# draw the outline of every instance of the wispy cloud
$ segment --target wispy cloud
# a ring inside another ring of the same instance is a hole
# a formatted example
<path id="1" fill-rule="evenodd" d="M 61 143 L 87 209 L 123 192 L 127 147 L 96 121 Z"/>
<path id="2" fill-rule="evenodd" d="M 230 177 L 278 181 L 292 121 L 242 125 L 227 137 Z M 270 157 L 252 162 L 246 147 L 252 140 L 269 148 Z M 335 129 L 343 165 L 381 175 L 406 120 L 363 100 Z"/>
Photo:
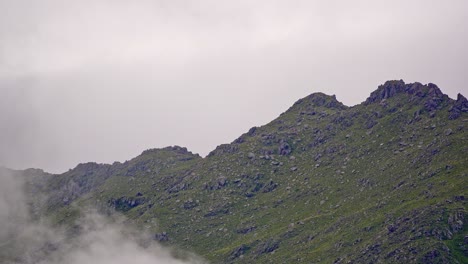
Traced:
<path id="1" fill-rule="evenodd" d="M 140 264 L 197 264 L 206 263 L 202 259 L 190 253 L 184 253 L 184 260 L 176 259 L 170 250 L 162 247 L 155 242 L 150 235 L 131 227 L 123 216 L 115 216 L 111 217 L 100 214 L 95 210 L 81 210 L 82 215 L 73 225 L 73 230 L 67 230 L 49 225 L 44 219 L 32 219 L 29 213 L 30 209 L 28 203 L 31 199 L 24 191 L 24 177 L 18 172 L 14 172 L 4 169 L 0 169 L 0 221 L 2 225 L 0 232 L 0 262 L 11 264 L 80 264 L 84 263 L 103 264 L 125 264 L 129 263 Z"/>

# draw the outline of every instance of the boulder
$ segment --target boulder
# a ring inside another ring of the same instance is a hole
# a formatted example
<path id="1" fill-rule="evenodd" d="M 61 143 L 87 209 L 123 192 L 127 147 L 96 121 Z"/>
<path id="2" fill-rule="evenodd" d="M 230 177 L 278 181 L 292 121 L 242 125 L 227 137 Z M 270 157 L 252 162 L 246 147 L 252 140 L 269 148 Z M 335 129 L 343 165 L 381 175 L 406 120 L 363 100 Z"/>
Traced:
<path id="1" fill-rule="evenodd" d="M 291 146 L 287 143 L 288 142 L 282 141 L 279 146 L 278 151 L 279 155 L 289 155 L 292 151 Z"/>
<path id="2" fill-rule="evenodd" d="M 169 241 L 169 237 L 167 233 L 165 232 L 161 232 L 163 233 L 158 233 L 154 235 L 154 240 L 161 242 Z"/>

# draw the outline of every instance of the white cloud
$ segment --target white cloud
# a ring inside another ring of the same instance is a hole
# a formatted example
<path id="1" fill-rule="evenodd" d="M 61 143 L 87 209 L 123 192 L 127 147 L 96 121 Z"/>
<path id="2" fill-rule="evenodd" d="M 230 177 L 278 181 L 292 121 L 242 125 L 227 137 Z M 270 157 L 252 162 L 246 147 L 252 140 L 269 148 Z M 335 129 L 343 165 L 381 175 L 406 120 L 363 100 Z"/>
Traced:
<path id="1" fill-rule="evenodd" d="M 123 1 L 96 0 L 70 1 L 0 0 L 0 91 L 26 87 L 28 100 L 8 103 L 12 105 L 26 104 L 30 112 L 11 113 L 9 117 L 26 116 L 39 121 L 15 133 L 22 135 L 27 131 L 34 131 L 35 135 L 13 139 L 0 139 L 23 153 L 23 158 L 0 159 L 0 164 L 21 168 L 34 166 L 60 172 L 84 161 L 110 162 L 128 159 L 144 149 L 169 145 L 183 145 L 195 152 L 205 155 L 219 144 L 231 141 L 254 125 L 262 125 L 276 117 L 298 99 L 317 91 L 334 94 L 347 105 L 359 104 L 380 84 L 390 79 L 403 79 L 408 82 L 435 83 L 453 98 L 458 92 L 467 93 L 468 37 L 467 1 L 461 1 L 340 1 Z"/>
<path id="2" fill-rule="evenodd" d="M 7 264 L 80 264 L 84 263 L 97 264 L 126 264 L 130 263 L 139 264 L 200 264 L 206 262 L 193 254 L 186 253 L 186 260 L 176 259 L 167 248 L 162 247 L 153 241 L 150 234 L 146 234 L 131 227 L 123 216 L 115 216 L 111 218 L 106 216 L 100 215 L 97 211 L 80 209 L 83 216 L 76 222 L 73 232 L 66 232 L 60 227 L 48 225 L 46 219 L 34 219 L 29 215 L 31 199 L 37 199 L 37 194 L 32 198 L 24 191 L 25 177 L 20 173 L 0 168 L 0 222 L 3 226 L 0 230 L 0 262 Z"/>

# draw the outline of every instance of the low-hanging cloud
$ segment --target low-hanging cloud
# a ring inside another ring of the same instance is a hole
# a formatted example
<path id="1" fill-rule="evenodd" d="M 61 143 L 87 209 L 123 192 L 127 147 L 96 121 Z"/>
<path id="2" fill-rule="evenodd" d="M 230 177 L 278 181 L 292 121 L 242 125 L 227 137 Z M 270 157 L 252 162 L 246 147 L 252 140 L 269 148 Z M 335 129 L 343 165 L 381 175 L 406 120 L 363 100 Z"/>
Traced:
<path id="1" fill-rule="evenodd" d="M 13 176 L 11 172 L 7 171 L 6 169 L 0 168 L 0 223 L 2 223 L 2 228 L 0 228 L 0 241 L 6 241 L 10 237 L 19 232 L 19 227 L 28 221 L 28 213 L 23 192 L 21 191 L 22 185 L 20 181 Z"/>
<path id="2" fill-rule="evenodd" d="M 168 250 L 149 240 L 149 237 L 127 227 L 121 222 L 110 221 L 109 219 L 95 212 L 86 214 L 78 223 L 81 229 L 79 236 L 69 239 L 49 256 L 46 260 L 38 262 L 41 264 L 59 264 L 63 263 L 76 264 L 86 263 L 107 264 L 125 264 L 129 263 L 142 264 L 176 264 L 203 263 L 203 261 L 192 255 L 186 261 L 175 259 Z"/>
<path id="3" fill-rule="evenodd" d="M 0 262 L 7 264 L 80 264 L 84 263 L 97 264 L 200 264 L 206 262 L 192 253 L 183 252 L 183 259 L 176 259 L 170 250 L 159 245 L 153 240 L 150 235 L 132 228 L 123 216 L 105 216 L 92 209 L 87 210 L 81 209 L 83 216 L 79 218 L 75 224 L 73 233 L 58 227 L 53 227 L 42 219 L 32 219 L 30 212 L 30 200 L 24 192 L 25 179 L 21 173 L 0 168 L 0 222 L 2 226 L 0 230 Z"/>

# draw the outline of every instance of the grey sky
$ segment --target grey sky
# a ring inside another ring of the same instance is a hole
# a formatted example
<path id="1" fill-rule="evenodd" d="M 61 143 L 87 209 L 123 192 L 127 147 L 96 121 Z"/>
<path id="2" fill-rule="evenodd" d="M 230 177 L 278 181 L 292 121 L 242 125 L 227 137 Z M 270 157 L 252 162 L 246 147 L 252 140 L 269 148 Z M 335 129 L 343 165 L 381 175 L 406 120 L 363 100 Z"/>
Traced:
<path id="1" fill-rule="evenodd" d="M 97 0 L 66 1 L 60 0 L 0 0 L 0 165 L 16 168 L 36 167 L 59 173 L 84 161 L 110 162 L 128 160 L 147 148 L 182 145 L 203 156 L 220 144 L 230 142 L 251 127 L 269 122 L 300 98 L 317 91 L 335 95 L 348 106 L 360 103 L 380 84 L 389 79 L 403 79 L 408 82 L 435 83 L 453 99 L 459 91 L 467 96 L 468 68 L 468 0 L 412 1 L 251 1 Z"/>

